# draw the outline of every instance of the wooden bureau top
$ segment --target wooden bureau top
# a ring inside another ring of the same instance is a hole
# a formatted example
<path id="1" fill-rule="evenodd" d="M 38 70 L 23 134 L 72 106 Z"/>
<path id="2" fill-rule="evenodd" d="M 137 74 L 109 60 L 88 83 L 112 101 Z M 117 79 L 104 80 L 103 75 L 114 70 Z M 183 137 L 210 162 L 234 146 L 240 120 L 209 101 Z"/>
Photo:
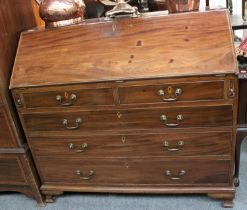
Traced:
<path id="1" fill-rule="evenodd" d="M 145 14 L 138 18 L 120 18 L 110 21 L 106 21 L 99 19 L 82 24 L 54 29 L 30 31 L 22 33 L 11 81 L 10 88 L 62 84 L 81 83 L 149 78 L 172 77 L 237 73 L 237 68 L 228 14 L 226 10 L 216 10 L 212 11 L 198 12 L 153 16 Z"/>

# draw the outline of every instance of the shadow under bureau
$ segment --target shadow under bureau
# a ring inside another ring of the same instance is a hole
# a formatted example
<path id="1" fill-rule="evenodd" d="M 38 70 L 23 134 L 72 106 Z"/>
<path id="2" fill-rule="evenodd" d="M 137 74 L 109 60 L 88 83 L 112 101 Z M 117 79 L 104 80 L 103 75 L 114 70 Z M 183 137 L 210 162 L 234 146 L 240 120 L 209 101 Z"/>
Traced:
<path id="1" fill-rule="evenodd" d="M 235 190 L 233 182 L 238 83 L 236 73 L 236 64 L 227 10 L 214 10 L 216 11 L 197 12 L 173 15 L 159 15 L 145 14 L 137 18 L 122 18 L 109 21 L 99 19 L 72 26 L 48 30 L 39 30 L 22 33 L 10 86 L 16 106 L 42 182 L 41 189 L 46 196 L 46 202 L 53 202 L 53 196 L 61 194 L 65 191 L 90 192 L 139 193 L 205 193 L 211 197 L 224 199 L 225 206 L 232 206 Z"/>

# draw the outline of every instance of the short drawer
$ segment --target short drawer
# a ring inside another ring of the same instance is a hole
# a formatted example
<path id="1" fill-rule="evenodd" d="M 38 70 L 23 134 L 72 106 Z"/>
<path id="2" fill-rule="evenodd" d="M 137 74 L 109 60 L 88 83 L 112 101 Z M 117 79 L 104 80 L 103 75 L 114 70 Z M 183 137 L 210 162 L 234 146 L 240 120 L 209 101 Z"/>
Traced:
<path id="1" fill-rule="evenodd" d="M 131 135 L 127 134 L 117 135 L 94 135 L 79 137 L 59 137 L 49 138 L 36 137 L 30 138 L 33 151 L 37 156 L 51 156 L 56 155 L 76 157 L 133 157 L 156 156 L 193 156 L 210 155 L 225 156 L 229 157 L 231 153 L 231 146 L 232 134 L 229 132 L 210 132 L 204 133 L 200 132 L 196 133 L 185 133 L 174 133 L 172 134 L 168 133 Z"/>
<path id="2" fill-rule="evenodd" d="M 19 184 L 24 184 L 28 183 L 26 181 L 24 172 L 22 168 L 21 162 L 17 155 L 0 155 L 0 184 L 8 184 L 12 185 Z"/>
<path id="3" fill-rule="evenodd" d="M 168 103 L 177 102 L 188 102 L 197 101 L 220 100 L 224 100 L 224 81 L 198 81 L 200 82 L 177 83 L 159 84 L 155 83 L 147 85 L 139 85 L 131 86 L 119 87 L 119 93 L 120 103 L 123 104 L 146 103 L 159 103 L 164 102 Z"/>
<path id="4" fill-rule="evenodd" d="M 148 185 L 185 184 L 189 185 L 204 184 L 225 184 L 229 183 L 230 165 L 230 161 L 226 160 L 184 159 L 161 158 L 135 159 L 90 159 L 61 159 L 52 157 L 50 158 L 42 158 L 38 159 L 38 166 L 43 184 L 53 183 L 54 184 L 74 184 L 78 186 L 95 185 L 99 186 L 116 185 Z"/>
<path id="5" fill-rule="evenodd" d="M 196 127 L 228 126 L 232 125 L 232 105 L 226 105 L 224 106 L 202 107 L 191 107 L 169 108 L 132 109 L 116 110 L 85 111 L 74 111 L 72 110 L 60 112 L 53 112 L 26 114 L 23 115 L 24 121 L 28 132 L 38 131 L 42 131 L 46 132 L 53 131 L 66 132 L 70 134 L 83 132 L 87 132 L 91 130 L 120 130 L 133 129 L 131 130 L 139 129 L 157 129 L 166 128 L 173 129 L 177 128 Z"/>
<path id="6" fill-rule="evenodd" d="M 4 109 L 0 107 L 0 148 L 12 148 L 17 146 L 16 143 L 15 139 L 11 130 L 10 125 L 8 119 L 8 118 Z"/>
<path id="7" fill-rule="evenodd" d="M 114 105 L 113 92 L 111 88 L 86 89 L 84 88 L 70 86 L 68 87 L 58 87 L 56 88 L 52 87 L 52 90 L 42 91 L 24 92 L 22 95 L 24 101 L 23 103 L 26 108 L 40 108 L 53 107 L 82 106 L 105 105 Z"/>

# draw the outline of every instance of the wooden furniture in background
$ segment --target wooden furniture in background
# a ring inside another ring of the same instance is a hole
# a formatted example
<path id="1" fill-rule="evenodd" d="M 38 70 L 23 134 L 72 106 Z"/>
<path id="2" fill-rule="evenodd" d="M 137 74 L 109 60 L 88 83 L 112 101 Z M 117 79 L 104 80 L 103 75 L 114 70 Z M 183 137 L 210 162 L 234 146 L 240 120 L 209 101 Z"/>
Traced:
<path id="1" fill-rule="evenodd" d="M 223 199 L 226 207 L 232 206 L 235 190 L 233 181 L 238 89 L 236 71 L 236 64 L 228 13 L 225 9 L 212 11 L 198 12 L 159 16 L 149 13 L 143 14 L 138 18 L 124 18 L 106 22 L 102 19 L 88 21 L 84 24 L 50 30 L 40 30 L 22 33 L 11 81 L 12 94 L 42 182 L 41 189 L 46 196 L 46 202 L 53 202 L 53 196 L 61 194 L 65 191 L 93 192 L 140 193 L 204 193 L 211 197 Z"/>
<path id="2" fill-rule="evenodd" d="M 236 148 L 236 154 L 235 173 L 235 185 L 238 186 L 239 186 L 239 174 L 240 158 L 241 146 L 242 142 L 247 136 L 247 90 L 247 70 L 243 69 L 240 69 L 239 80 L 239 96 L 238 115 L 238 124 L 237 129 Z"/>
<path id="3" fill-rule="evenodd" d="M 244 20 L 245 18 L 245 6 L 246 0 L 242 0 L 242 16 Z"/>
<path id="4" fill-rule="evenodd" d="M 29 150 L 23 135 L 22 131 L 19 127 L 19 122 L 15 114 L 15 110 L 10 95 L 8 87 L 16 50 L 19 38 L 20 32 L 24 30 L 36 26 L 30 0 L 5 0 L 0 2 L 0 81 L 0 156 L 0 191 L 16 191 L 21 192 L 35 199 L 40 206 L 44 206 L 43 198 L 39 189 L 40 183 L 31 158 Z"/>

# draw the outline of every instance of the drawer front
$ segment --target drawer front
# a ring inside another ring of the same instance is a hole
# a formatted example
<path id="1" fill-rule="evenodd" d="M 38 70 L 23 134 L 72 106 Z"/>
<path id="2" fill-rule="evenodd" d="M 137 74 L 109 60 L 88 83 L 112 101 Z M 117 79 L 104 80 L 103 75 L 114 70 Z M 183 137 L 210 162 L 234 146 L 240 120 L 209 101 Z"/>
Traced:
<path id="1" fill-rule="evenodd" d="M 186 160 L 178 159 L 161 159 L 163 158 L 155 159 L 106 159 L 102 160 L 92 159 L 56 159 L 52 157 L 50 158 L 42 158 L 38 159 L 39 168 L 42 181 L 44 184 L 51 183 L 63 184 L 61 183 L 80 185 L 122 185 L 135 184 L 150 185 L 157 184 L 161 185 L 172 184 L 221 184 L 227 184 L 229 181 L 229 173 L 230 161 L 226 160 L 204 160 L 190 159 Z"/>
<path id="2" fill-rule="evenodd" d="M 154 84 L 139 86 L 138 85 L 134 86 L 120 87 L 119 90 L 120 103 L 123 104 L 146 103 L 150 103 L 173 102 L 182 102 L 216 100 L 224 100 L 224 81 L 209 81 L 207 82 L 199 82 L 166 84 Z"/>
<path id="3" fill-rule="evenodd" d="M 18 157 L 13 155 L 0 155 L 0 184 L 25 184 L 26 182 L 24 173 L 22 167 L 21 163 Z"/>
<path id="4" fill-rule="evenodd" d="M 194 127 L 230 126 L 232 125 L 232 105 L 225 105 L 227 106 L 203 107 L 196 107 L 170 108 L 140 109 L 118 110 L 90 111 L 83 112 L 69 110 L 63 112 L 35 114 L 24 114 L 23 116 L 26 127 L 29 132 L 36 131 L 56 131 L 67 132 L 70 134 L 84 132 L 91 130 L 110 130 L 143 129 L 179 128 Z"/>
<path id="5" fill-rule="evenodd" d="M 97 135 L 69 138 L 64 137 L 58 138 L 57 137 L 51 138 L 30 138 L 33 151 L 37 156 L 44 156 L 61 155 L 63 156 L 68 155 L 74 157 L 133 157 L 156 156 L 186 156 L 215 155 L 224 156 L 222 155 L 230 156 L 232 134 L 229 132 L 213 132 L 203 133 L 182 133 L 171 134 L 167 133 L 155 134 L 129 135 Z"/>
<path id="6" fill-rule="evenodd" d="M 111 88 L 88 89 L 82 89 L 78 88 L 72 89 L 72 87 L 68 87 L 66 91 L 66 88 L 61 89 L 63 90 L 51 91 L 42 92 L 24 93 L 22 94 L 24 99 L 24 103 L 26 108 L 37 108 L 56 107 L 79 106 L 105 105 L 114 105 L 113 92 Z"/>
<path id="7" fill-rule="evenodd" d="M 0 107 L 0 139 L 0 148 L 11 148 L 16 147 L 16 142 L 12 133 L 8 120 L 7 116 L 3 108 Z"/>

